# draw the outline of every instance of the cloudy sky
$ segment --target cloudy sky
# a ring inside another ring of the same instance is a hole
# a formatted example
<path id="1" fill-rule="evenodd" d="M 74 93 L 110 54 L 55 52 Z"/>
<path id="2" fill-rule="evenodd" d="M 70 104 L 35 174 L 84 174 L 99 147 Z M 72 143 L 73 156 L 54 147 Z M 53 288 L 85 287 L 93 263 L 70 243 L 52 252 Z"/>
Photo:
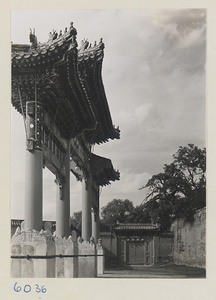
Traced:
<path id="1" fill-rule="evenodd" d="M 145 192 L 139 190 L 151 176 L 162 171 L 163 165 L 172 161 L 172 155 L 177 151 L 178 147 L 193 143 L 201 148 L 205 146 L 205 96 L 206 24 L 206 15 L 205 10 L 189 10 L 112 10 L 22 11 L 11 12 L 11 42 L 16 43 L 29 43 L 29 28 L 35 28 L 38 41 L 43 42 L 47 41 L 49 32 L 55 29 L 59 32 L 69 25 L 72 20 L 78 33 L 77 40 L 79 45 L 83 38 L 88 38 L 89 42 L 99 41 L 102 36 L 105 46 L 105 55 L 103 65 L 103 81 L 114 125 L 121 127 L 121 139 L 94 147 L 94 153 L 111 159 L 115 168 L 120 170 L 121 179 L 102 189 L 100 201 L 101 208 L 114 198 L 131 200 L 136 205 L 140 205 L 145 196 Z M 25 146 L 25 135 L 22 117 L 12 107 L 12 141 L 11 172 L 12 176 L 11 195 L 11 218 L 24 218 Z M 55 196 L 56 188 L 53 175 L 44 169 L 44 219 L 55 220 Z M 81 210 L 81 184 L 74 179 L 72 174 L 71 179 L 71 213 Z"/>

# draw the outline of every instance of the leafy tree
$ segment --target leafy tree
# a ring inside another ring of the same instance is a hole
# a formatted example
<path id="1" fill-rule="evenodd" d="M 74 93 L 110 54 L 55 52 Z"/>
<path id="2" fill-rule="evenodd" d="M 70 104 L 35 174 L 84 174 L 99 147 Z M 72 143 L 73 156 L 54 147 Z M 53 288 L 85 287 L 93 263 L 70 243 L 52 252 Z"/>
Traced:
<path id="1" fill-rule="evenodd" d="M 128 217 L 128 221 L 132 223 L 152 223 L 152 217 L 147 209 L 143 210 L 143 205 L 139 205 L 134 208 L 135 209 L 131 211 L 129 216 Z"/>
<path id="2" fill-rule="evenodd" d="M 82 211 L 77 211 L 79 212 L 75 212 L 71 218 L 71 230 L 74 229 L 78 229 L 81 233 L 82 227 Z M 100 224 L 100 231 L 108 231 L 110 230 L 110 226 L 102 219 L 103 220 L 99 220 Z"/>
<path id="3" fill-rule="evenodd" d="M 73 227 L 81 231 L 82 223 L 82 211 L 77 211 L 79 212 L 75 212 L 71 218 L 71 223 L 72 227 Z"/>
<path id="4" fill-rule="evenodd" d="M 130 222 L 131 212 L 133 212 L 134 208 L 133 204 L 130 200 L 126 199 L 127 200 L 114 199 L 113 201 L 109 202 L 106 206 L 102 208 L 101 212 L 100 227 L 100 231 L 109 231 L 111 226 L 115 226 L 117 222 L 123 223 L 128 222 Z M 78 211 L 80 212 L 75 212 L 71 218 L 71 223 L 72 227 L 76 228 L 81 231 L 82 217 L 82 211 Z"/>
<path id="5" fill-rule="evenodd" d="M 165 229 L 170 226 L 171 222 L 175 219 L 179 217 L 183 218 L 188 221 L 192 221 L 193 219 L 194 211 L 205 206 L 206 198 L 206 181 L 205 177 L 206 165 L 206 149 L 200 149 L 192 144 L 188 144 L 188 147 L 179 147 L 178 151 L 173 156 L 173 161 L 170 165 L 164 164 L 163 172 L 153 176 L 142 189 L 147 187 L 149 191 L 141 207 L 142 212 L 150 215 L 153 221 L 161 224 L 161 228 Z"/>
<path id="6" fill-rule="evenodd" d="M 117 222 L 122 223 L 128 222 L 130 219 L 129 217 L 134 208 L 132 201 L 131 201 L 127 199 L 123 200 L 119 199 L 114 199 L 101 209 L 101 213 L 102 221 L 101 219 L 102 224 L 105 224 L 110 227 L 116 225 Z"/>
<path id="7" fill-rule="evenodd" d="M 107 223 L 104 219 L 100 219 L 99 223 L 100 221 L 100 232 L 103 232 L 110 231 L 111 228 L 109 228 L 113 225 L 107 224 Z"/>
<path id="8" fill-rule="evenodd" d="M 198 209 L 205 206 L 206 202 L 206 179 L 205 175 L 206 171 L 206 149 L 200 149 L 192 144 L 189 144 L 188 147 L 180 147 L 176 154 L 173 155 L 174 161 L 174 165 L 175 163 L 177 169 L 181 171 L 182 178 L 182 182 L 181 191 L 184 196 L 184 198 L 190 201 L 191 208 Z"/>

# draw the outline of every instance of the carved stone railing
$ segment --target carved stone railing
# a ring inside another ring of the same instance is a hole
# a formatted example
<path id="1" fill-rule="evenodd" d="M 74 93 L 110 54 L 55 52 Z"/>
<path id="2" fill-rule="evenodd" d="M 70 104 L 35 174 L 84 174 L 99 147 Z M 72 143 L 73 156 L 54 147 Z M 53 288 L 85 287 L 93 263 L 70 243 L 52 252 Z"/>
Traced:
<path id="1" fill-rule="evenodd" d="M 17 229 L 11 240 L 11 277 L 18 278 L 81 278 L 93 278 L 104 272 L 104 251 L 100 242 L 96 245 L 93 238 L 88 242 L 84 241 L 80 238 L 77 239 L 77 236 L 74 230 L 69 238 L 56 237 L 51 232 L 52 223 L 46 221 L 45 229 L 39 232 L 35 230 L 24 230 L 24 222 L 22 222 L 21 227 L 17 227 Z"/>

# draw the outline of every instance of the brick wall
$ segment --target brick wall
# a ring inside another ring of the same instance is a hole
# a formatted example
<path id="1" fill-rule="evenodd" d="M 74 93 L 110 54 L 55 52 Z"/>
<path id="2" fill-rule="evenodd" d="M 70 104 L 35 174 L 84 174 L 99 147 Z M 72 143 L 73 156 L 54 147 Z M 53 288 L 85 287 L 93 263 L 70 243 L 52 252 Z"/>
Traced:
<path id="1" fill-rule="evenodd" d="M 203 268 L 205 268 L 206 248 L 206 209 L 204 208 L 197 211 L 195 215 L 193 223 L 186 223 L 181 219 L 177 220 L 172 224 L 171 229 L 174 233 L 173 260 L 175 264 Z"/>

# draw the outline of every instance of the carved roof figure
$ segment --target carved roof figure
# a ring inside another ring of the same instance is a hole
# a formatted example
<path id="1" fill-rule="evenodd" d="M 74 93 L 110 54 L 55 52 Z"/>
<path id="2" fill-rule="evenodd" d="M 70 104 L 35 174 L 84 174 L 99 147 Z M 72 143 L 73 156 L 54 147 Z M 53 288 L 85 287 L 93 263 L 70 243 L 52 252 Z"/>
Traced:
<path id="1" fill-rule="evenodd" d="M 53 33 L 53 41 L 55 38 L 56 40 L 58 36 L 58 32 L 57 34 L 56 29 Z"/>
<path id="2" fill-rule="evenodd" d="M 51 31 L 49 34 L 49 41 L 52 41 L 53 39 L 53 35 Z"/>
<path id="3" fill-rule="evenodd" d="M 74 29 L 73 24 L 73 22 L 71 22 L 70 25 L 70 30 Z"/>
<path id="4" fill-rule="evenodd" d="M 30 29 L 30 33 L 29 37 L 31 44 L 32 48 L 36 49 L 37 47 L 37 37 L 35 35 L 35 29 L 34 29 L 32 34 L 32 29 Z"/>
<path id="5" fill-rule="evenodd" d="M 80 50 L 82 51 L 83 50 L 87 49 L 89 44 L 88 40 L 84 38 L 81 42 Z"/>

